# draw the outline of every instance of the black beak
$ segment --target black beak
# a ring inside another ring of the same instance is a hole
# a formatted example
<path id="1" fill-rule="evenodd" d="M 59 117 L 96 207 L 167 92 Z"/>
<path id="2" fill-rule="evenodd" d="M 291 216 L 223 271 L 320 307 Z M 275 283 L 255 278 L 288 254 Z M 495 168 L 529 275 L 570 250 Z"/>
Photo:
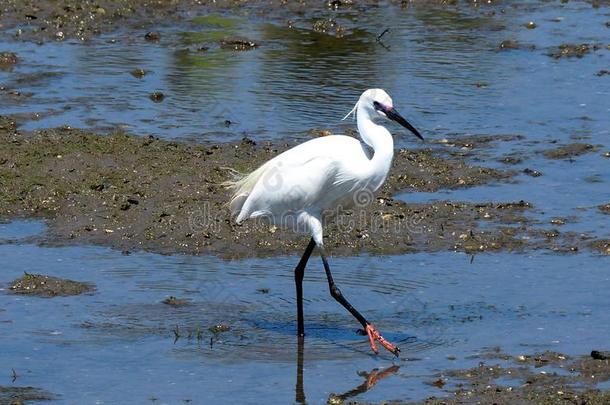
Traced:
<path id="1" fill-rule="evenodd" d="M 377 110 L 381 111 L 390 119 L 395 121 L 412 132 L 416 136 L 423 141 L 424 139 L 417 129 L 416 129 L 405 119 L 392 107 L 392 109 L 377 102 L 374 102 L 374 106 Z"/>
<path id="2" fill-rule="evenodd" d="M 395 121 L 410 131 L 421 140 L 423 141 L 424 139 L 417 129 L 416 129 L 404 118 L 393 108 L 385 109 L 384 112 L 388 118 Z"/>

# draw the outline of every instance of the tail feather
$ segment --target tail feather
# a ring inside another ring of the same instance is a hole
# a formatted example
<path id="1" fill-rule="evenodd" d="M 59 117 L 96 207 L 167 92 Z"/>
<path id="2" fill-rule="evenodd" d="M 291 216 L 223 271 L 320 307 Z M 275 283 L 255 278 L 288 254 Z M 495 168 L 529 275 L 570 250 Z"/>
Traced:
<path id="1" fill-rule="evenodd" d="M 234 218 L 238 217 L 239 223 L 248 218 L 244 218 L 240 214 L 245 203 L 253 189 L 266 170 L 268 164 L 265 164 L 249 174 L 243 174 L 233 171 L 233 175 L 234 179 L 223 182 L 222 185 L 232 191 L 232 195 L 229 204 L 231 215 Z"/>

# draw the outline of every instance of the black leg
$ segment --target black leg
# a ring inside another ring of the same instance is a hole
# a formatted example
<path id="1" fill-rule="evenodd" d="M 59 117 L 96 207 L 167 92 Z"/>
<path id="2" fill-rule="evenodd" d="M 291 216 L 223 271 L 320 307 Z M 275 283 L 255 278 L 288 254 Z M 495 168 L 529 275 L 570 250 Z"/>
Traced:
<path id="1" fill-rule="evenodd" d="M 327 259 L 323 248 L 319 246 L 319 249 L 325 270 L 328 281 L 329 288 L 331 296 L 350 312 L 362 325 L 365 329 L 369 323 L 347 300 L 336 285 L 333 279 Z"/>
<path id="2" fill-rule="evenodd" d="M 329 288 L 331 296 L 345 308 L 360 322 L 369 338 L 369 343 L 373 352 L 378 353 L 377 347 L 375 343 L 377 341 L 386 349 L 396 356 L 398 356 L 400 352 L 399 348 L 388 341 L 379 333 L 375 327 L 371 324 L 348 302 L 334 282 L 326 256 L 325 252 L 322 246 L 318 246 L 325 270 L 328 281 Z"/>
<path id="3" fill-rule="evenodd" d="M 303 281 L 305 268 L 309 258 L 315 246 L 315 242 L 312 237 L 309 243 L 299 262 L 294 271 L 295 278 L 296 292 L 297 306 L 298 336 L 303 337 L 304 335 L 303 302 L 303 294 L 302 283 Z"/>

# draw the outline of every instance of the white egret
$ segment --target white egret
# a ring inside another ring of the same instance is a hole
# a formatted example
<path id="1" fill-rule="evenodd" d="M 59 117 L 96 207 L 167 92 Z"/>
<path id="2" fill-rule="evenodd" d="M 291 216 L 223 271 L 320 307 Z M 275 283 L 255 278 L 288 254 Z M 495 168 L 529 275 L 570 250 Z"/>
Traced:
<path id="1" fill-rule="evenodd" d="M 419 132 L 394 109 L 391 97 L 382 89 L 369 89 L 363 93 L 349 115 L 355 112 L 360 136 L 363 142 L 351 137 L 342 135 L 331 135 L 310 140 L 284 152 L 270 160 L 251 173 L 238 180 L 226 183 L 233 192 L 230 209 L 238 224 L 250 218 L 265 217 L 274 225 L 310 234 L 311 239 L 300 261 L 294 270 L 297 302 L 298 336 L 304 336 L 302 285 L 305 267 L 314 247 L 318 247 L 325 270 L 331 295 L 361 323 L 368 336 L 371 349 L 378 354 L 376 341 L 397 356 L 400 349 L 383 338 L 374 326 L 369 322 L 348 302 L 334 282 L 326 256 L 323 241 L 323 224 L 329 212 L 335 212 L 339 208 L 348 208 L 361 199 L 363 193 L 371 196 L 385 181 L 393 159 L 394 147 L 392 135 L 387 129 L 374 121 L 383 118 L 394 120 L 423 140 Z"/>

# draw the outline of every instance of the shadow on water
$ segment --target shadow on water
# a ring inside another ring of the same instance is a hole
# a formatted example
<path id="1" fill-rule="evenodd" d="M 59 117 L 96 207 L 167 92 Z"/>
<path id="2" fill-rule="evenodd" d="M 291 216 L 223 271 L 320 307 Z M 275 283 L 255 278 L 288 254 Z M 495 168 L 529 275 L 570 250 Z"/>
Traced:
<path id="1" fill-rule="evenodd" d="M 376 367 L 369 372 L 359 372 L 358 375 L 364 378 L 364 382 L 352 389 L 340 394 L 331 393 L 327 401 L 335 403 L 341 403 L 350 398 L 356 397 L 372 389 L 378 382 L 395 374 L 401 367 L 397 365 L 393 365 L 380 370 Z M 297 357 L 295 393 L 295 402 L 301 404 L 306 404 L 306 392 L 304 386 L 304 367 L 305 351 L 304 338 L 298 336 L 297 341 Z"/>

